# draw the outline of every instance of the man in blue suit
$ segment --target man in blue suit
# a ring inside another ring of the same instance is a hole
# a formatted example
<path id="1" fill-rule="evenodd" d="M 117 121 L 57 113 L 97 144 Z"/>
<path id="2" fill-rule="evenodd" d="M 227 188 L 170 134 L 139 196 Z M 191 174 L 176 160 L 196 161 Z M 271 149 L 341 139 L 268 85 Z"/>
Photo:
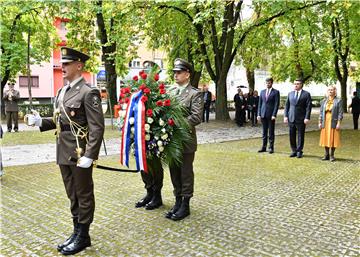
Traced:
<path id="1" fill-rule="evenodd" d="M 261 91 L 259 99 L 258 108 L 257 119 L 262 122 L 263 131 L 262 136 L 263 141 L 262 148 L 257 152 L 266 152 L 267 142 L 269 138 L 269 152 L 271 155 L 274 151 L 274 142 L 275 136 L 274 132 L 275 128 L 275 122 L 280 100 L 280 96 L 279 91 L 272 87 L 273 83 L 273 78 L 266 78 L 266 84 L 267 88 Z"/>
<path id="2" fill-rule="evenodd" d="M 305 131 L 306 125 L 310 122 L 311 108 L 311 97 L 310 93 L 302 89 L 303 87 L 303 83 L 302 79 L 296 79 L 294 82 L 294 91 L 289 92 L 285 106 L 284 115 L 284 123 L 288 123 L 289 126 L 290 144 L 292 152 L 289 157 L 293 157 L 302 158 L 303 154 L 304 141 Z M 297 140 L 295 139 L 297 135 Z"/>

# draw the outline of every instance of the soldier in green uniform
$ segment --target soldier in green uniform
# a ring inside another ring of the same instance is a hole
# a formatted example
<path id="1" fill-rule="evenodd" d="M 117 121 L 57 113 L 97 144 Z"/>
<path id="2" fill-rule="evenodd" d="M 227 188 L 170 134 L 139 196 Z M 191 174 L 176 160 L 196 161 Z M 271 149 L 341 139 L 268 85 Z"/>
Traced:
<path id="1" fill-rule="evenodd" d="M 192 65 L 183 59 L 179 58 L 175 60 L 173 69 L 174 73 L 174 77 L 177 84 L 181 89 L 179 99 L 182 105 L 186 107 L 187 111 L 185 114 L 191 129 L 192 138 L 191 142 L 184 144 L 182 165 L 176 166 L 170 166 L 170 172 L 172 183 L 174 188 L 175 204 L 171 210 L 166 215 L 166 217 L 175 221 L 184 219 L 186 217 L 190 214 L 190 199 L 193 195 L 194 187 L 194 180 L 193 163 L 195 155 L 195 151 L 197 150 L 197 142 L 195 126 L 201 123 L 203 111 L 203 101 L 202 92 L 190 84 L 190 77 L 193 71 Z"/>
<path id="2" fill-rule="evenodd" d="M 53 129 L 57 129 L 56 151 L 56 161 L 60 168 L 67 195 L 70 200 L 71 205 L 70 207 L 73 220 L 74 230 L 70 237 L 63 243 L 57 246 L 58 251 L 65 255 L 74 254 L 81 251 L 91 245 L 89 233 L 89 227 L 93 220 L 94 215 L 95 203 L 93 188 L 93 181 L 92 177 L 93 163 L 98 157 L 104 132 L 104 119 L 101 104 L 100 92 L 97 88 L 87 84 L 82 75 L 84 65 L 89 56 L 70 48 L 64 47 L 61 50 L 62 57 L 61 61 L 62 65 L 63 78 L 69 82 L 58 91 L 55 101 L 55 110 L 53 119 L 49 118 L 41 118 L 39 114 L 35 113 L 28 116 L 28 125 L 40 126 L 40 131 L 45 131 Z"/>

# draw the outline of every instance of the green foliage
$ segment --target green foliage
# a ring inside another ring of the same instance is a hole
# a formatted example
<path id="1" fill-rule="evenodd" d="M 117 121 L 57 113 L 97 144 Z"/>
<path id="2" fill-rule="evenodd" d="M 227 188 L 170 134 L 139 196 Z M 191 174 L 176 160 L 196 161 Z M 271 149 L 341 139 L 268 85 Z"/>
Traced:
<path id="1" fill-rule="evenodd" d="M 30 33 L 30 42 L 31 46 L 30 53 L 30 60 L 31 64 L 39 64 L 43 61 L 49 61 L 54 47 L 59 40 L 57 36 L 55 28 L 53 25 L 54 18 L 58 9 L 57 3 L 34 1 L 17 1 L 3 0 L 1 3 L 0 15 L 1 23 L 1 70 L 2 86 L 4 86 L 7 80 L 15 77 L 19 72 L 26 73 L 27 57 L 27 39 L 29 31 Z"/>

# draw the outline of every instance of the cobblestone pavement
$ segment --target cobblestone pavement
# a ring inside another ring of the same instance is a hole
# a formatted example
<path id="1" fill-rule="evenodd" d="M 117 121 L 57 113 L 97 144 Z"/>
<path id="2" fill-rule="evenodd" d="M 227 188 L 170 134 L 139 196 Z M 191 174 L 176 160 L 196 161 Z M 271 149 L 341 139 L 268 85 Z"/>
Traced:
<path id="1" fill-rule="evenodd" d="M 87 256 L 219 256 L 360 256 L 360 163 L 358 153 L 346 154 L 345 148 L 339 155 L 339 161 L 332 163 L 319 161 L 318 135 L 307 134 L 307 157 L 300 160 L 287 157 L 289 149 L 287 136 L 276 136 L 276 154 L 257 154 L 261 139 L 232 141 L 241 138 L 260 137 L 261 127 L 238 128 L 232 123 L 219 124 L 212 121 L 199 126 L 199 139 L 202 143 L 230 141 L 226 143 L 203 144 L 199 146 L 194 165 L 195 173 L 195 194 L 191 202 L 191 216 L 183 221 L 175 222 L 165 219 L 164 214 L 173 204 L 172 188 L 167 168 L 165 172 L 163 195 L 164 207 L 151 211 L 134 208 L 134 204 L 144 192 L 140 174 L 119 173 L 95 169 L 94 176 L 96 207 L 94 222 L 91 227 L 92 246 L 78 255 Z M 58 168 L 52 161 L 53 144 L 33 146 L 25 153 L 23 147 L 19 148 L 18 154 L 28 154 L 35 160 L 39 151 L 49 154 L 45 162 L 40 164 L 7 167 L 5 176 L 0 179 L 0 256 L 59 256 L 55 246 L 67 237 L 71 231 L 71 218 L 69 214 L 69 205 Z M 119 156 L 103 156 L 101 161 L 103 165 L 118 166 Z M 276 134 L 287 134 L 287 126 L 278 123 Z M 358 137 L 357 142 L 344 139 L 344 143 L 358 143 Z M 307 130 L 316 130 L 314 123 Z M 344 127 L 351 127 L 349 122 L 344 122 Z M 112 151 L 118 153 L 117 145 Z M 113 142 L 108 141 L 108 149 Z"/>

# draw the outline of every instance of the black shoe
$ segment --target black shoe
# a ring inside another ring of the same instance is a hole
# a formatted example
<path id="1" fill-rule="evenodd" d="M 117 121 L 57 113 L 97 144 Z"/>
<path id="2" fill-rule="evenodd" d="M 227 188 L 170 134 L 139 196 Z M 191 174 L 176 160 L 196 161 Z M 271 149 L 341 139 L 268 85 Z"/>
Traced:
<path id="1" fill-rule="evenodd" d="M 85 224 L 79 224 L 79 232 L 75 238 L 70 244 L 66 246 L 61 250 L 61 254 L 66 255 L 70 255 L 75 254 L 83 250 L 87 247 L 91 246 L 91 241 L 90 237 L 88 233 L 89 229 L 89 225 Z"/>
<path id="2" fill-rule="evenodd" d="M 182 197 L 181 196 L 177 196 L 176 199 L 175 204 L 170 211 L 166 213 L 165 217 L 169 219 L 171 219 L 172 215 L 178 211 L 180 209 L 182 201 Z"/>
<path id="3" fill-rule="evenodd" d="M 262 149 L 258 150 L 258 153 L 265 152 L 266 152 L 266 148 L 260 148 Z"/>
<path id="4" fill-rule="evenodd" d="M 302 158 L 303 157 L 303 153 L 302 152 L 298 152 L 297 154 L 297 158 Z"/>
<path id="5" fill-rule="evenodd" d="M 151 189 L 147 189 L 147 194 L 139 201 L 135 204 L 136 209 L 137 208 L 140 208 L 145 206 L 152 200 L 153 196 L 153 191 Z"/>
<path id="6" fill-rule="evenodd" d="M 273 154 L 274 152 L 274 151 L 271 147 L 269 150 L 269 154 Z"/>
<path id="7" fill-rule="evenodd" d="M 329 160 L 331 161 L 329 162 L 334 162 L 335 161 L 335 157 L 334 156 L 330 156 Z"/>
<path id="8" fill-rule="evenodd" d="M 73 225 L 74 229 L 72 234 L 66 241 L 61 244 L 60 243 L 57 247 L 57 250 L 60 251 L 65 247 L 71 243 L 76 237 L 78 233 L 79 229 L 78 222 L 78 218 L 73 218 Z"/>
<path id="9" fill-rule="evenodd" d="M 181 220 L 190 215 L 190 209 L 189 202 L 190 198 L 188 197 L 184 197 L 183 201 L 182 201 L 180 209 L 171 216 L 171 218 L 174 222 L 175 221 Z"/>
<path id="10" fill-rule="evenodd" d="M 158 208 L 163 205 L 162 200 L 161 194 L 160 192 L 156 192 L 152 198 L 150 202 L 145 205 L 145 209 L 148 210 L 152 210 Z"/>
<path id="11" fill-rule="evenodd" d="M 289 156 L 290 157 L 296 157 L 297 155 L 297 153 L 296 152 L 292 152 Z"/>
<path id="12" fill-rule="evenodd" d="M 321 160 L 326 161 L 324 160 L 329 160 L 330 159 L 329 155 L 325 155 Z"/>

